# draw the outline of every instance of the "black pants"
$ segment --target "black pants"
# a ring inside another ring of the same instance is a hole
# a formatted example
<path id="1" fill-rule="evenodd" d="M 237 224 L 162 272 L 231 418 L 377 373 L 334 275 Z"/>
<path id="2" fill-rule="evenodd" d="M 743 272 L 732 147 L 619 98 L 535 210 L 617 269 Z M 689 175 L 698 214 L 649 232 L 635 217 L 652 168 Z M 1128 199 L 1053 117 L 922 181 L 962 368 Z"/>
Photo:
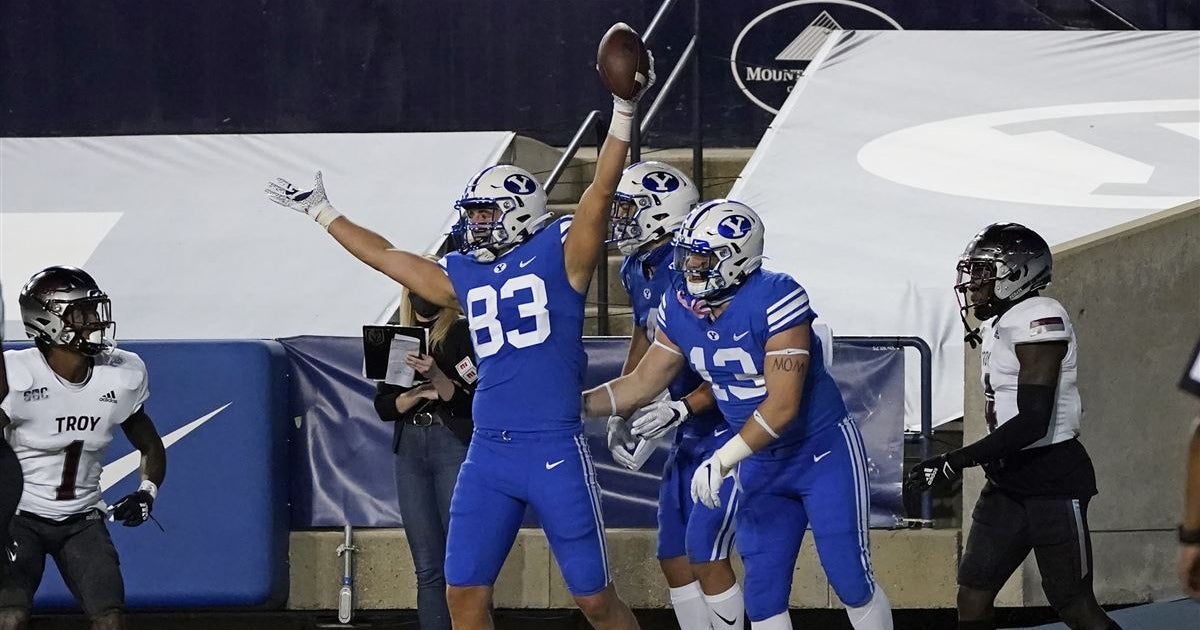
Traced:
<path id="1" fill-rule="evenodd" d="M 981 495 L 972 515 L 972 523 L 958 572 L 958 585 L 974 589 L 994 592 L 999 590 L 1032 550 L 1035 556 L 1042 579 L 1042 588 L 1051 606 L 1060 609 L 1080 597 L 1092 593 L 1092 551 L 1087 519 L 1088 499 L 1040 498 L 1020 497 L 1006 494 L 989 485 Z"/>
<path id="2" fill-rule="evenodd" d="M 105 525 L 103 512 L 94 510 L 61 523 L 18 512 L 11 522 L 11 536 L 17 547 L 16 558 L 0 587 L 0 608 L 31 609 L 34 595 L 42 579 L 46 555 L 53 557 L 66 584 L 86 614 L 92 617 L 123 608 L 124 590 L 118 555 Z"/>

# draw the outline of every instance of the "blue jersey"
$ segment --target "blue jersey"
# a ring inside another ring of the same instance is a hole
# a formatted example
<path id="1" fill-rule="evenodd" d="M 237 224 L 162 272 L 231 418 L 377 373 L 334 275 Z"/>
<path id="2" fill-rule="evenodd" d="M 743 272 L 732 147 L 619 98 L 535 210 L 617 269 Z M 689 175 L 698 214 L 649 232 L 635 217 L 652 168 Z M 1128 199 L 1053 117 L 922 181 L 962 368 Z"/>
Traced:
<path id="1" fill-rule="evenodd" d="M 642 256 L 630 256 L 625 259 L 620 270 L 622 284 L 629 296 L 635 326 L 644 330 L 652 336 L 657 311 L 661 303 L 664 293 L 671 291 L 675 274 L 671 269 L 673 247 L 669 244 L 664 244 Z M 682 425 L 676 436 L 677 443 L 684 435 L 698 436 L 708 435 L 725 423 L 717 409 L 712 411 L 695 415 Z M 668 386 L 669 395 L 674 400 L 680 400 L 704 382 L 697 373 L 685 367 Z"/>
<path id="2" fill-rule="evenodd" d="M 505 431 L 539 431 L 581 428 L 581 395 L 587 362 L 582 339 L 585 297 L 570 285 L 565 267 L 563 247 L 570 221 L 569 217 L 555 221 L 489 264 L 457 252 L 449 254 L 441 260 L 468 321 L 480 372 L 473 407 L 475 428 Z"/>
<path id="3" fill-rule="evenodd" d="M 804 289 L 792 278 L 785 274 L 759 270 L 750 275 L 729 303 L 725 311 L 714 321 L 694 315 L 677 297 L 684 287 L 682 278 L 675 275 L 673 288 L 664 296 L 659 311 L 658 327 L 678 346 L 693 369 L 712 384 L 719 408 L 729 424 L 738 431 L 767 396 L 764 373 L 766 343 L 771 336 L 795 326 L 810 322 L 816 318 Z M 811 335 L 809 365 L 798 415 L 786 427 L 774 446 L 797 444 L 825 429 L 837 426 L 848 414 L 838 386 L 824 367 L 822 344 L 816 335 Z"/>

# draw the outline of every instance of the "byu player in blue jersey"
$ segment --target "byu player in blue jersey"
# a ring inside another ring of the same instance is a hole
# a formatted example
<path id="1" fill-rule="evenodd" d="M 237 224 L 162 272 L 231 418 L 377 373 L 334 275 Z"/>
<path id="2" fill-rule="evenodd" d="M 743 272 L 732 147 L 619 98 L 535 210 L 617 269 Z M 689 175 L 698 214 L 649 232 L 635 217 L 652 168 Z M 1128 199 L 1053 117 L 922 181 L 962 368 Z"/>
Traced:
<path id="1" fill-rule="evenodd" d="M 761 270 L 764 228 L 754 210 L 736 201 L 714 200 L 690 211 L 676 234 L 674 266 L 682 275 L 660 304 L 657 337 L 634 372 L 584 394 L 587 412 L 623 414 L 650 400 L 687 363 L 707 381 L 727 422 L 739 432 L 697 468 L 691 487 L 693 498 L 710 506 L 720 505 L 719 491 L 728 475 L 734 474 L 743 493 L 737 510 L 738 546 L 746 567 L 745 610 L 756 630 L 789 630 L 788 601 L 794 566 L 806 525 L 812 525 L 817 551 L 830 584 L 846 607 L 856 630 L 889 630 L 892 626 L 890 603 L 873 579 L 868 542 L 868 496 L 866 458 L 858 428 L 848 414 L 837 385 L 824 367 L 822 343 L 810 330 L 816 315 L 803 288 L 788 275 Z"/>
<path id="2" fill-rule="evenodd" d="M 461 216 L 455 231 L 461 248 L 436 263 L 413 253 L 395 250 L 386 239 L 340 215 L 327 200 L 319 173 L 312 191 L 300 191 L 282 179 L 267 187 L 271 200 L 311 216 L 353 255 L 434 304 L 451 305 L 458 301 L 467 316 L 480 369 L 472 414 L 475 431 L 452 498 L 445 570 L 448 600 L 454 627 L 459 630 L 490 629 L 493 585 L 516 536 L 527 505 L 537 513 L 570 592 L 592 625 L 601 630 L 638 628 L 635 617 L 617 595 L 609 577 L 598 483 L 581 424 L 580 401 L 586 358 L 582 344 L 584 298 L 594 270 L 603 258 L 609 209 L 625 159 L 635 103 L 614 97 L 613 120 L 596 162 L 594 180 L 582 197 L 573 219 L 552 220 L 544 189 L 531 174 L 515 166 L 491 166 L 473 177 L 455 205 Z M 647 88 L 653 83 L 653 70 L 641 80 Z"/>
<path id="3" fill-rule="evenodd" d="M 713 404 L 711 389 L 696 373 L 686 368 L 668 385 L 669 399 L 653 403 L 631 427 L 619 416 L 610 417 L 609 445 L 615 460 L 635 469 L 643 460 L 634 458 L 625 444 L 638 437 L 653 440 L 679 425 L 663 474 L 658 507 L 658 559 L 670 590 L 670 600 L 681 630 L 704 630 L 729 627 L 741 628 L 744 611 L 741 592 L 728 557 L 734 534 L 733 512 L 737 503 L 735 483 L 729 478 L 722 487 L 723 506 L 715 509 L 691 500 L 690 482 L 696 468 L 734 434 Z M 673 286 L 671 240 L 679 224 L 700 198 L 694 183 L 678 169 L 662 162 L 646 161 L 626 167 L 614 198 L 610 239 L 626 257 L 619 272 L 632 308 L 634 328 L 622 374 L 631 373 L 650 346 L 661 296 Z M 692 409 L 710 409 L 692 414 Z"/>

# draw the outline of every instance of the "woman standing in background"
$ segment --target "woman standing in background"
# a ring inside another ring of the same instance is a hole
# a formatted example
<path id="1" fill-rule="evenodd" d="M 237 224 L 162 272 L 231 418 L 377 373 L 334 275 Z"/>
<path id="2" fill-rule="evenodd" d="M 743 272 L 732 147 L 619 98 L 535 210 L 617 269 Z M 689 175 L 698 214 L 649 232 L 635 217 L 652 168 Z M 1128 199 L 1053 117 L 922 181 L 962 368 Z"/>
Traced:
<path id="1" fill-rule="evenodd" d="M 419 375 L 411 388 L 379 382 L 374 404 L 381 420 L 395 422 L 392 447 L 396 457 L 395 473 L 400 511 L 413 560 L 417 579 L 419 624 L 422 630 L 450 630 L 451 624 L 445 594 L 444 564 L 451 498 L 459 470 L 465 458 L 473 427 L 471 414 L 477 371 L 468 325 L 457 308 L 442 308 L 406 290 L 400 313 L 400 325 L 424 327 L 428 330 L 428 354 L 409 353 L 405 360 Z"/>

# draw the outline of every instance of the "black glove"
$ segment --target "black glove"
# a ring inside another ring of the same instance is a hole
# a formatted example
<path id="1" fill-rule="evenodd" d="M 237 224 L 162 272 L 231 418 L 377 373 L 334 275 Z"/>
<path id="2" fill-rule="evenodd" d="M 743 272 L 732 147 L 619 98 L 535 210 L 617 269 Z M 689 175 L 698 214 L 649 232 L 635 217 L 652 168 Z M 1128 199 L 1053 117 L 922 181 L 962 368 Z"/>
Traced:
<path id="1" fill-rule="evenodd" d="M 111 518 L 122 522 L 126 527 L 134 527 L 140 525 L 149 519 L 154 501 L 153 496 L 147 490 L 138 490 L 122 498 L 113 505 L 110 511 Z"/>
<path id="2" fill-rule="evenodd" d="M 960 477 L 964 468 L 974 465 L 968 456 L 960 450 L 956 450 L 923 461 L 912 468 L 909 472 L 904 483 L 904 491 L 908 493 L 918 493 L 926 490 L 947 486 Z"/>

